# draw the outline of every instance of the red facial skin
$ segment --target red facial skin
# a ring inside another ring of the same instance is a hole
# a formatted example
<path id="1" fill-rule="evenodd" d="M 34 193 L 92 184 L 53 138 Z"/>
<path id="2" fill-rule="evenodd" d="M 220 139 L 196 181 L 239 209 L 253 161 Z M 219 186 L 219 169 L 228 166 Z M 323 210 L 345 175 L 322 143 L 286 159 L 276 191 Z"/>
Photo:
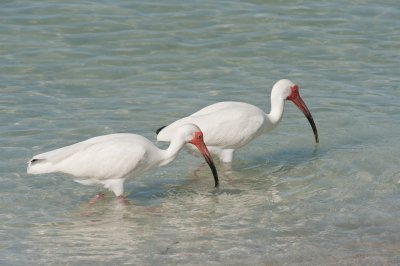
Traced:
<path id="1" fill-rule="evenodd" d="M 200 132 L 195 132 L 194 137 L 190 142 L 191 144 L 195 145 L 203 156 L 210 167 L 213 174 L 214 179 L 215 183 L 215 187 L 219 187 L 219 183 L 217 171 L 215 165 L 209 152 L 203 140 L 203 133 L 199 131 Z"/>

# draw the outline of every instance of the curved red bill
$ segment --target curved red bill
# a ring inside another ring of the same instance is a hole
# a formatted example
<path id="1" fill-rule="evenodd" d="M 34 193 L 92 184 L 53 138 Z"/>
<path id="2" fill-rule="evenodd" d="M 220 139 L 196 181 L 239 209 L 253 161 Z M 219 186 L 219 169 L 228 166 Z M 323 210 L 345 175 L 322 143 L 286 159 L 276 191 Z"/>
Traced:
<path id="1" fill-rule="evenodd" d="M 308 120 L 311 126 L 314 133 L 316 143 L 319 143 L 318 132 L 313 118 L 308 108 L 300 96 L 298 92 L 298 90 L 297 86 L 293 86 L 295 87 L 292 87 L 292 91 L 291 95 L 286 99 L 290 100 L 301 110 Z"/>
<path id="2" fill-rule="evenodd" d="M 217 187 L 219 186 L 219 182 L 218 175 L 215 165 L 211 156 L 203 140 L 201 132 L 196 132 L 195 138 L 189 143 L 191 143 L 196 146 L 205 159 L 211 170 L 214 178 L 215 183 L 215 187 Z"/>

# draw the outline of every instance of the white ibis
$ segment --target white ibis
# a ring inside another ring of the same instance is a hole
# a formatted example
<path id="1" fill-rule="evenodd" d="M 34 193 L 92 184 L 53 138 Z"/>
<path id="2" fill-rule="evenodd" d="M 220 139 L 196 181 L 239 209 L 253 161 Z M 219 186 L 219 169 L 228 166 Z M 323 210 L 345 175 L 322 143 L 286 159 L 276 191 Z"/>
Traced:
<path id="1" fill-rule="evenodd" d="M 134 134 L 113 134 L 95 137 L 75 144 L 54 150 L 34 156 L 28 163 L 27 174 L 40 174 L 58 172 L 65 173 L 73 176 L 75 181 L 84 185 L 101 184 L 106 188 L 114 192 L 120 201 L 124 201 L 123 192 L 123 183 L 127 178 L 137 176 L 150 169 L 168 164 L 174 160 L 183 146 L 187 143 L 194 144 L 204 157 L 211 168 L 214 178 L 216 188 L 219 184 L 218 175 L 212 158 L 203 140 L 203 134 L 199 128 L 195 124 L 187 123 L 178 127 L 171 139 L 169 147 L 165 150 L 160 149 L 147 139 L 142 136 Z M 99 193 L 93 198 L 93 202 L 103 194 Z"/>
<path id="2" fill-rule="evenodd" d="M 235 150 L 245 145 L 258 136 L 267 133 L 277 126 L 281 120 L 283 115 L 285 101 L 290 100 L 302 111 L 308 120 L 313 130 L 315 138 L 315 142 L 319 143 L 317 129 L 311 113 L 300 96 L 298 86 L 289 80 L 283 79 L 275 83 L 271 92 L 271 110 L 269 115 L 259 108 L 253 105 L 241 102 L 221 102 L 210 105 L 198 111 L 187 117 L 185 117 L 157 130 L 157 141 L 171 141 L 176 131 L 180 125 L 187 123 L 193 123 L 199 126 L 205 134 L 204 141 L 208 147 L 210 152 L 217 155 L 222 162 L 231 163 Z"/>

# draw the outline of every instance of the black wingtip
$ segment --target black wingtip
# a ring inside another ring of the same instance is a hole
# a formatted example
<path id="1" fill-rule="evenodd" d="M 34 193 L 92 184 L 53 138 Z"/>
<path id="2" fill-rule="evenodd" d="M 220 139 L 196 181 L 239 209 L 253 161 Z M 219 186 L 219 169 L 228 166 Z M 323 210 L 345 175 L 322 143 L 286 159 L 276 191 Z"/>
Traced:
<path id="1" fill-rule="evenodd" d="M 164 126 L 156 130 L 156 134 L 158 135 L 160 131 L 166 127 L 167 126 Z"/>
<path id="2" fill-rule="evenodd" d="M 27 163 L 30 164 L 28 163 L 33 164 L 44 160 L 46 159 L 38 159 L 34 158 L 36 159 L 32 159 Z"/>

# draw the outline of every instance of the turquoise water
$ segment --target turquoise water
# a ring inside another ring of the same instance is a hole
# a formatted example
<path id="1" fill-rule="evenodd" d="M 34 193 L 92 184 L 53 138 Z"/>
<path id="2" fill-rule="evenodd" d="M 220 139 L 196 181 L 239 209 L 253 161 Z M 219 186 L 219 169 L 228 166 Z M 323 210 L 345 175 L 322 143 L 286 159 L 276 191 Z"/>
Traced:
<path id="1" fill-rule="evenodd" d="M 400 265 L 400 169 L 399 165 L 400 133 L 400 4 L 396 1 L 270 1 L 164 1 L 156 4 L 146 1 L 39 1 L 2 1 L 0 11 L 0 157 L 0 265 L 177 265 Z M 311 127 L 294 105 L 287 103 L 283 121 L 271 134 L 260 137 L 236 153 L 233 169 L 229 172 L 219 163 L 221 190 L 215 193 L 209 169 L 202 165 L 202 160 L 182 152 L 173 164 L 127 182 L 125 188 L 130 205 L 120 206 L 111 194 L 91 208 L 87 202 L 100 188 L 81 186 L 61 174 L 27 176 L 26 163 L 32 155 L 99 135 L 117 132 L 140 133 L 155 142 L 155 129 L 212 103 L 225 100 L 244 101 L 268 110 L 270 88 L 280 78 L 289 78 L 299 85 L 301 94 L 311 111 L 320 133 L 320 145 L 314 146 Z"/>

